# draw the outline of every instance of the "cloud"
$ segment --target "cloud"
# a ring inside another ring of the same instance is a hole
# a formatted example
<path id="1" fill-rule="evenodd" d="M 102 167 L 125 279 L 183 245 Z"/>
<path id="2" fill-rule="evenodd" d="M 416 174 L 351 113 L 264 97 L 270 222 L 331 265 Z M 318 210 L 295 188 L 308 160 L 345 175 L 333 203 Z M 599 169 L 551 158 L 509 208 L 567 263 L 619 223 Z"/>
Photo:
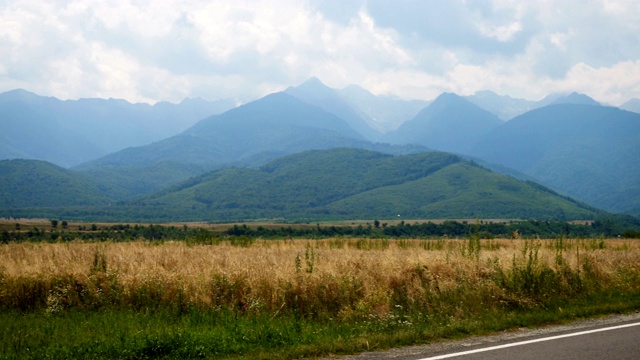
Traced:
<path id="1" fill-rule="evenodd" d="M 604 102 L 619 103 L 631 97 L 640 97 L 637 69 L 640 58 L 640 3 L 629 1 L 513 1 L 365 0 L 342 2 L 317 0 L 264 2 L 246 1 L 134 1 L 130 0 L 47 2 L 21 0 L 0 4 L 0 92 L 20 87 L 42 94 L 66 98 L 91 97 L 115 97 L 148 102 L 163 100 L 176 101 L 189 97 L 253 99 L 315 76 L 334 88 L 357 84 L 377 93 L 392 94 L 408 98 L 432 99 L 445 90 L 466 94 L 485 89 L 520 97 L 539 98 L 553 91 L 582 91 Z"/>

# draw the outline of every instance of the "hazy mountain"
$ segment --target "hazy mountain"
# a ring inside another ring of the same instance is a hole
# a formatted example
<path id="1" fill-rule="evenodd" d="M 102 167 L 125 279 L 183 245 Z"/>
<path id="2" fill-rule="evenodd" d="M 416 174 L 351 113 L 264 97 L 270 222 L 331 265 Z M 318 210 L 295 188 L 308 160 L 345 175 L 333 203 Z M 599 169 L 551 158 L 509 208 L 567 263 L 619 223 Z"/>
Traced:
<path id="1" fill-rule="evenodd" d="M 95 206 L 108 205 L 110 200 L 92 180 L 83 175 L 75 173 L 47 162 L 35 160 L 0 160 L 0 209 L 32 208 L 39 207 Z"/>
<path id="2" fill-rule="evenodd" d="M 64 166 L 68 166 L 92 159 L 105 153 L 97 145 L 79 133 L 74 128 L 65 126 L 59 119 L 58 114 L 50 111 L 45 107 L 30 104 L 18 99 L 14 100 L 0 97 L 0 138 L 2 142 L 0 146 L 0 159 L 10 159 L 15 158 L 44 160 Z"/>
<path id="3" fill-rule="evenodd" d="M 540 182 L 580 200 L 607 210 L 621 212 L 640 208 L 640 168 L 636 165 L 640 157 L 640 115 L 611 107 L 574 104 L 559 104 L 536 109 L 512 119 L 485 136 L 470 152 L 477 157 L 518 170 Z"/>
<path id="4" fill-rule="evenodd" d="M 586 95 L 575 92 L 572 92 L 571 94 L 554 99 L 550 104 L 572 104 L 589 105 L 593 105 L 597 106 L 602 105 L 597 102 L 590 97 Z"/>
<path id="5" fill-rule="evenodd" d="M 127 147 L 147 144 L 181 132 L 202 118 L 230 109 L 234 104 L 229 101 L 222 101 L 211 102 L 200 99 L 188 99 L 178 104 L 162 102 L 154 105 L 144 104 L 132 104 L 124 100 L 108 99 L 85 99 L 61 101 L 55 98 L 41 96 L 22 90 L 16 90 L 0 94 L 0 128 L 12 145 L 0 147 L 0 158 L 26 158 L 46 160 L 65 167 L 87 161 Z"/>
<path id="6" fill-rule="evenodd" d="M 366 218 L 395 218 L 399 215 L 406 218 L 551 218 L 564 219 L 591 218 L 598 214 L 596 210 L 559 196 L 553 192 L 536 184 L 523 182 L 491 172 L 451 154 L 432 152 L 401 156 L 394 156 L 363 150 L 341 148 L 321 151 L 309 151 L 278 159 L 258 169 L 224 169 L 207 174 L 135 202 L 126 210 L 131 214 L 139 213 L 163 220 L 207 220 L 270 219 L 279 218 L 296 219 L 339 218 L 343 219 Z"/>
<path id="7" fill-rule="evenodd" d="M 621 109 L 637 113 L 640 113 L 640 99 L 636 98 L 632 98 L 620 106 Z"/>
<path id="8" fill-rule="evenodd" d="M 129 148 L 79 166 L 77 169 L 93 176 L 102 176 L 105 168 L 119 174 L 118 179 L 127 181 L 118 184 L 119 188 L 141 188 L 135 182 L 146 174 L 147 169 L 154 169 L 153 173 L 148 175 L 158 179 L 157 164 L 163 164 L 164 171 L 175 171 L 178 177 L 168 175 L 159 177 L 168 181 L 155 184 L 148 184 L 147 193 L 208 170 L 231 165 L 259 165 L 277 157 L 310 149 L 325 149 L 335 147 L 366 147 L 371 145 L 342 119 L 315 106 L 306 103 L 285 93 L 276 93 L 218 115 L 204 119 L 180 134 L 145 146 Z"/>
<path id="9" fill-rule="evenodd" d="M 532 101 L 524 99 L 513 98 L 505 95 L 499 95 L 489 90 L 477 91 L 474 95 L 469 96 L 465 96 L 465 99 L 475 104 L 484 109 L 497 115 L 503 120 L 509 120 L 516 116 L 523 114 L 531 110 L 553 104 L 572 104 L 595 105 L 602 105 L 586 95 L 575 92 L 567 94 L 559 93 L 550 94 L 544 98 L 538 101 Z"/>
<path id="10" fill-rule="evenodd" d="M 314 77 L 296 87 L 290 87 L 284 92 L 299 99 L 309 104 L 317 106 L 330 113 L 346 121 L 350 127 L 369 140 L 376 140 L 381 134 L 368 125 L 372 122 L 367 114 L 359 111 L 337 94 L 335 90 L 330 88 L 325 85 L 318 79 Z"/>
<path id="11" fill-rule="evenodd" d="M 478 139 L 491 130 L 503 123 L 496 115 L 485 110 L 457 95 L 446 93 L 441 95 L 427 107 L 421 111 L 411 120 L 405 123 L 395 131 L 386 135 L 383 140 L 393 144 L 419 144 L 435 150 L 464 153 L 473 146 Z"/>
<path id="12" fill-rule="evenodd" d="M 377 96 L 362 88 L 356 85 L 349 85 L 343 89 L 337 90 L 342 97 L 361 112 L 367 115 L 364 119 L 368 121 L 370 126 L 382 134 L 396 129 L 405 122 L 411 119 L 421 110 L 427 106 L 430 102 L 419 100 L 406 100 L 391 96 Z"/>
<path id="13" fill-rule="evenodd" d="M 536 102 L 535 106 L 532 109 L 544 107 L 549 105 L 558 104 L 571 104 L 594 105 L 602 105 L 586 95 L 575 92 L 570 93 L 553 93 L 548 95 L 542 99 Z"/>
<path id="14" fill-rule="evenodd" d="M 524 113 L 536 107 L 536 102 L 523 99 L 514 98 L 504 95 L 499 95 L 494 92 L 487 90 L 477 92 L 473 95 L 463 97 L 467 100 L 492 113 L 497 115 L 501 120 L 509 120 L 516 116 Z"/>

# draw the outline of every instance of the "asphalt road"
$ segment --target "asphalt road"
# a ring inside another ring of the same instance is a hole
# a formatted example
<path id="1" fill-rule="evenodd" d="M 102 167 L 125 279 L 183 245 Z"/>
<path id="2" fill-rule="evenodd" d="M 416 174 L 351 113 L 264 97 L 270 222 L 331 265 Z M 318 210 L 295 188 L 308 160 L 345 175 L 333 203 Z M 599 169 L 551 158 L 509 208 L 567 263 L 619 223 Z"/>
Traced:
<path id="1" fill-rule="evenodd" d="M 408 360 L 438 360 L 442 359 L 461 360 L 522 360 L 537 359 L 618 360 L 640 360 L 640 313 L 581 321 L 566 325 L 545 327 L 538 329 L 523 329 L 496 334 L 491 336 L 475 337 L 458 341 L 442 342 L 421 346 L 395 349 L 384 352 L 373 352 L 340 358 L 344 360 L 383 359 Z"/>

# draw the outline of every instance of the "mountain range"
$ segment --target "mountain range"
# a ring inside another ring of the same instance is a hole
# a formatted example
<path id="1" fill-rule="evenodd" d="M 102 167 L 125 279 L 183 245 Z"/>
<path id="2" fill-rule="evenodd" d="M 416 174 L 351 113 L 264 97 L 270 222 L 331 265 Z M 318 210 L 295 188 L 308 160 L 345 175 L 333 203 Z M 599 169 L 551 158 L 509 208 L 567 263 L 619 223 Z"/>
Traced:
<path id="1" fill-rule="evenodd" d="M 61 101 L 55 98 L 39 96 L 24 90 L 15 90 L 0 94 L 0 159 L 20 158 L 45 160 L 64 167 L 77 165 L 125 148 L 143 145 L 166 138 L 188 128 L 204 117 L 217 113 L 221 113 L 235 106 L 233 102 L 228 100 L 210 101 L 199 99 L 186 99 L 178 104 L 161 102 L 154 105 L 144 104 L 133 104 L 124 100 L 112 99 L 85 99 Z"/>
<path id="2" fill-rule="evenodd" d="M 431 102 L 410 101 L 375 95 L 354 85 L 341 89 L 331 89 L 314 77 L 296 87 L 223 111 L 220 103 L 191 100 L 178 104 L 159 103 L 155 105 L 131 104 L 121 100 L 86 99 L 67 101 L 41 97 L 21 90 L 0 94 L 0 158 L 40 159 L 69 168 L 66 173 L 80 176 L 90 189 L 99 189 L 95 203 L 114 202 L 130 204 L 137 198 L 141 206 L 161 217 L 158 204 L 167 203 L 162 196 L 186 199 L 174 203 L 171 208 L 180 209 L 182 204 L 193 203 L 175 214 L 188 214 L 187 208 L 200 209 L 197 216 L 257 216 L 259 212 L 249 206 L 231 211 L 211 198 L 208 206 L 219 209 L 207 214 L 185 185 L 216 190 L 193 181 L 213 176 L 217 185 L 231 189 L 217 177 L 225 174 L 240 184 L 251 179 L 262 182 L 270 165 L 299 153 L 327 160 L 326 156 L 366 158 L 362 153 L 333 152 L 329 149 L 361 149 L 389 159 L 404 159 L 421 154 L 435 154 L 434 150 L 458 154 L 455 167 L 442 172 L 456 172 L 475 188 L 483 186 L 471 179 L 487 168 L 519 179 L 539 182 L 546 191 L 566 200 L 566 196 L 608 211 L 640 215 L 640 172 L 635 164 L 640 152 L 640 114 L 602 105 L 582 93 L 554 94 L 536 102 L 502 96 L 487 91 L 464 97 L 445 93 Z M 267 217 L 295 217 L 380 214 L 382 208 L 421 216 L 451 217 L 446 207 L 420 205 L 410 196 L 389 196 L 389 192 L 402 192 L 396 188 L 380 186 L 363 191 L 339 195 L 330 202 L 312 199 L 312 205 L 264 211 Z M 132 132 L 138 144 L 125 140 L 114 148 L 130 145 L 105 154 L 109 136 L 117 138 L 117 129 Z M 446 194 L 444 187 L 433 185 L 432 179 L 420 182 L 424 188 L 410 188 L 413 194 L 422 194 L 436 188 Z M 269 194 L 244 190 L 238 192 L 274 201 L 275 187 L 261 186 L 270 189 Z M 286 187 L 293 186 L 282 179 L 296 178 L 290 172 L 288 177 L 268 180 Z M 481 207 L 482 199 L 462 196 L 473 206 Z M 91 123 L 91 112 L 95 112 L 96 126 L 83 128 L 82 124 Z M 228 203 L 239 203 L 237 198 L 217 194 Z M 460 216 L 474 212 L 453 205 Z M 526 207 L 527 202 L 507 196 L 516 205 Z M 433 201 L 430 197 L 414 196 L 417 201 Z M 385 205 L 375 201 L 380 198 L 392 199 Z M 150 136 L 146 127 L 160 127 Z M 514 214 L 536 213 L 522 210 L 508 212 Z M 314 173 L 308 165 L 297 170 Z M 358 176 L 351 176 L 349 182 L 360 183 Z M 182 189 L 169 195 L 166 191 L 176 187 Z M 313 183 L 303 174 L 298 174 L 308 184 Z M 287 203 L 296 204 L 298 200 L 288 197 Z M 403 188 L 409 185 L 399 183 L 392 186 Z M 257 204 L 259 208 L 268 208 L 267 204 Z M 350 168 L 359 169 L 357 165 L 349 163 Z"/>
<path id="3" fill-rule="evenodd" d="M 145 146 L 128 148 L 73 168 L 97 179 L 111 178 L 115 193 L 121 193 L 131 197 L 142 194 L 137 192 L 143 180 L 144 193 L 149 193 L 211 170 L 230 166 L 255 167 L 275 158 L 311 149 L 325 149 L 339 147 L 350 147 L 372 149 L 398 154 L 425 150 L 417 146 L 394 146 L 370 143 L 344 120 L 333 114 L 290 95 L 286 91 L 269 95 L 221 114 L 205 118 L 190 128 L 175 136 Z M 166 175 L 158 172 L 159 167 Z"/>
<path id="4" fill-rule="evenodd" d="M 552 188 L 598 207 L 617 212 L 630 212 L 640 208 L 640 168 L 636 165 L 640 155 L 640 115 L 615 108 L 596 105 L 568 104 L 556 104 L 533 110 L 511 120 L 488 134 L 475 146 L 468 153 L 483 160 L 517 170 Z"/>

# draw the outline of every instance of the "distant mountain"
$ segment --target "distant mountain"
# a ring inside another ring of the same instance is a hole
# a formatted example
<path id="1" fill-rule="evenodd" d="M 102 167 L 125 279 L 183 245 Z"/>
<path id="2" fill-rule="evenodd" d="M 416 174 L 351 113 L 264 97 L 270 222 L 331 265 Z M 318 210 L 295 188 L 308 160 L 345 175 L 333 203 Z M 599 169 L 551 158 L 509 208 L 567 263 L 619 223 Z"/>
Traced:
<path id="1" fill-rule="evenodd" d="M 532 110 L 534 109 L 556 104 L 571 104 L 594 105 L 602 105 L 585 94 L 581 94 L 576 92 L 571 93 L 553 93 L 548 95 L 542 99 L 536 102 L 536 103 Z"/>
<path id="2" fill-rule="evenodd" d="M 373 145 L 368 142 L 342 119 L 315 106 L 311 105 L 285 93 L 275 93 L 221 114 L 204 119 L 180 134 L 146 146 L 129 148 L 81 165 L 75 169 L 96 177 L 102 177 L 105 169 L 117 174 L 114 179 L 124 181 L 117 184 L 117 188 L 126 189 L 140 188 L 139 179 L 144 179 L 146 174 L 155 180 L 166 179 L 160 183 L 145 183 L 146 189 L 145 193 L 149 193 L 206 171 L 227 166 L 256 166 L 278 157 L 310 149 L 324 149 L 336 147 L 369 147 Z M 176 177 L 168 174 L 162 176 L 156 171 L 161 163 L 165 171 L 181 175 Z M 147 169 L 153 169 L 153 173 L 147 173 Z"/>
<path id="3" fill-rule="evenodd" d="M 636 98 L 632 98 L 620 106 L 621 109 L 637 113 L 640 113 L 640 99 Z"/>
<path id="4" fill-rule="evenodd" d="M 591 218 L 599 214 L 596 210 L 562 197 L 537 184 L 523 182 L 491 172 L 451 154 L 432 152 L 401 156 L 394 156 L 363 150 L 343 148 L 319 151 L 309 151 L 281 158 L 265 165 L 259 169 L 225 169 L 206 174 L 166 190 L 131 203 L 125 211 L 129 214 L 143 214 L 157 220 L 201 220 L 234 221 L 245 219 L 316 219 L 395 218 L 399 215 L 405 218 L 502 218 L 573 219 Z"/>
<path id="5" fill-rule="evenodd" d="M 356 85 L 350 85 L 337 91 L 342 97 L 361 112 L 367 115 L 363 118 L 368 121 L 370 126 L 381 133 L 386 133 L 397 129 L 400 125 L 414 117 L 418 112 L 426 107 L 431 102 L 419 100 L 406 100 L 391 96 L 377 96 L 362 88 Z"/>
<path id="6" fill-rule="evenodd" d="M 98 146 L 71 127 L 64 126 L 59 120 L 57 114 L 49 111 L 46 107 L 34 106 L 21 101 L 13 101 L 0 97 L 0 137 L 3 141 L 0 145 L 0 159 L 40 159 L 64 166 L 68 166 L 100 156 L 104 153 Z"/>
<path id="7" fill-rule="evenodd" d="M 469 153 L 486 161 L 510 167 L 531 177 L 544 184 L 584 202 L 610 211 L 624 212 L 640 208 L 640 169 L 637 165 L 640 154 L 640 114 L 624 111 L 616 108 L 592 105 L 568 104 L 558 104 L 536 109 L 508 121 L 483 137 Z"/>
<path id="8" fill-rule="evenodd" d="M 0 209 L 6 210 L 24 208 L 58 207 L 81 206 L 107 206 L 111 199 L 103 194 L 102 190 L 87 177 L 73 172 L 44 161 L 32 160 L 0 160 Z"/>
<path id="9" fill-rule="evenodd" d="M 162 102 L 154 105 L 144 104 L 132 104 L 124 100 L 108 99 L 85 99 L 61 101 L 55 98 L 41 96 L 22 90 L 15 90 L 0 94 L 0 129 L 9 144 L 0 147 L 0 158 L 6 159 L 13 158 L 41 159 L 67 167 L 91 160 L 123 148 L 147 144 L 181 132 L 202 118 L 221 112 L 235 106 L 232 102 L 224 100 L 211 102 L 200 99 L 188 99 L 178 104 Z"/>
<path id="10" fill-rule="evenodd" d="M 503 120 L 509 120 L 517 116 L 538 108 L 554 104 L 572 104 L 595 105 L 602 105 L 586 95 L 575 92 L 568 94 L 557 93 L 551 94 L 539 101 L 532 101 L 521 99 L 513 98 L 509 96 L 499 95 L 491 91 L 485 90 L 476 92 L 473 96 L 465 96 L 465 99 L 475 104 L 484 109 L 497 115 Z"/>
<path id="11" fill-rule="evenodd" d="M 550 104 L 572 104 L 589 105 L 600 106 L 601 104 L 597 102 L 590 97 L 586 95 L 575 92 L 573 92 L 566 96 L 562 96 L 553 100 Z"/>
<path id="12" fill-rule="evenodd" d="M 535 108 L 536 106 L 536 102 L 523 99 L 514 98 L 504 95 L 499 95 L 494 92 L 487 90 L 477 92 L 473 95 L 463 97 L 467 100 L 492 113 L 497 115 L 501 119 L 506 121 L 516 116 L 524 113 Z"/>
<path id="13" fill-rule="evenodd" d="M 341 97 L 335 90 L 330 88 L 325 85 L 318 79 L 314 77 L 296 87 L 290 87 L 284 91 L 287 94 L 293 96 L 309 104 L 317 106 L 330 113 L 346 121 L 351 128 L 368 140 L 375 140 L 379 138 L 381 134 L 372 128 L 368 123 L 372 122 L 368 115 L 359 111 Z"/>
<path id="14" fill-rule="evenodd" d="M 420 112 L 411 120 L 405 123 L 395 131 L 386 135 L 383 140 L 393 144 L 419 144 L 435 150 L 462 153 L 473 147 L 478 139 L 496 127 L 503 123 L 497 116 L 485 110 L 455 94 L 446 93 L 441 95 L 432 103 Z"/>

